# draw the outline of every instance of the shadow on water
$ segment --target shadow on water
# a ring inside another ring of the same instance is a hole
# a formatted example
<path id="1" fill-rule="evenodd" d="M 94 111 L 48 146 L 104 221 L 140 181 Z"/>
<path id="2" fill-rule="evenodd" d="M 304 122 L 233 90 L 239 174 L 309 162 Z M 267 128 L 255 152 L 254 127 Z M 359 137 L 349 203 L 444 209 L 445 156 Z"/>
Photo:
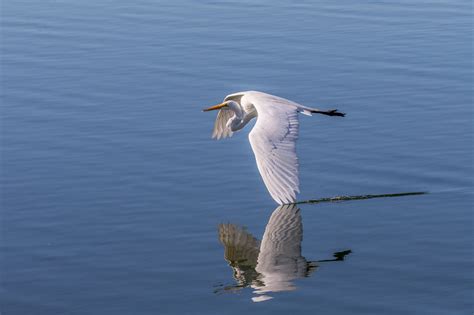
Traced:
<path id="1" fill-rule="evenodd" d="M 233 292 L 249 287 L 253 289 L 255 295 L 251 298 L 255 302 L 260 302 L 272 299 L 271 294 L 277 292 L 291 291 L 296 289 L 294 281 L 300 278 L 308 277 L 318 268 L 321 263 L 344 261 L 345 257 L 351 253 L 350 249 L 333 253 L 332 258 L 317 260 L 307 260 L 302 254 L 303 227 L 301 213 L 298 204 L 313 204 L 317 203 L 393 197 L 413 196 L 427 194 L 427 192 L 408 192 L 404 193 L 349 196 L 343 196 L 302 201 L 295 204 L 279 206 L 273 212 L 267 224 L 261 242 L 243 227 L 229 223 L 218 225 L 219 240 L 224 247 L 224 257 L 233 271 L 233 277 L 236 283 L 232 285 L 220 285 L 214 293 Z"/>
<path id="2" fill-rule="evenodd" d="M 278 206 L 273 212 L 267 224 L 261 242 L 257 239 L 244 228 L 233 224 L 219 224 L 219 239 L 224 247 L 224 257 L 232 269 L 236 284 L 222 287 L 216 290 L 216 293 L 227 292 L 233 292 L 248 287 L 252 288 L 255 296 L 251 299 L 255 302 L 265 301 L 273 298 L 270 294 L 274 292 L 291 291 L 296 289 L 293 281 L 300 278 L 308 277 L 316 270 L 320 263 L 338 261 L 342 261 L 352 251 L 348 250 L 334 253 L 332 259 L 327 259 L 311 261 L 301 255 L 302 248 L 301 244 L 303 236 L 303 228 L 300 210 L 296 204 Z"/>
<path id="3" fill-rule="evenodd" d="M 339 196 L 327 198 L 316 199 L 312 199 L 304 201 L 297 202 L 296 204 L 311 204 L 327 202 L 347 201 L 356 200 L 362 200 L 380 198 L 385 198 L 398 197 L 409 196 L 424 195 L 429 193 L 427 192 L 403 192 L 405 193 L 383 194 L 366 195 L 344 196 Z"/>

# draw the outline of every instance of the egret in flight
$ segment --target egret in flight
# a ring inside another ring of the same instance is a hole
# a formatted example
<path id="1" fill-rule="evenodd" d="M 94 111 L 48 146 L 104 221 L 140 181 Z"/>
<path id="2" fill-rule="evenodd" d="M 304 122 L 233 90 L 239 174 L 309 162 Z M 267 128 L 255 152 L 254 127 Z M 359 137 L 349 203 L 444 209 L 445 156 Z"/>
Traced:
<path id="1" fill-rule="evenodd" d="M 299 193 L 298 160 L 296 153 L 296 141 L 298 137 L 298 113 L 310 116 L 314 113 L 330 116 L 345 116 L 345 114 L 335 110 L 321 110 L 304 106 L 283 98 L 257 91 L 248 91 L 231 94 L 226 96 L 223 103 L 204 109 L 206 111 L 219 110 L 214 127 L 212 137 L 218 139 L 230 137 L 237 131 L 241 129 L 254 118 L 258 118 L 249 135 L 249 140 L 256 159 L 257 167 L 268 190 L 273 199 L 279 204 L 290 204 L 296 202 L 296 194 Z"/>

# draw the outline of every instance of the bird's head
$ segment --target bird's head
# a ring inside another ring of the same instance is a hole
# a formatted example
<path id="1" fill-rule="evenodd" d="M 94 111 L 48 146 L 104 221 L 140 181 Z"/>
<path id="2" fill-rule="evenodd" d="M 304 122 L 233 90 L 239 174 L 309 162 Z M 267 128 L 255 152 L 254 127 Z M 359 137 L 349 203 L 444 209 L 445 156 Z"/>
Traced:
<path id="1" fill-rule="evenodd" d="M 234 101 L 230 100 L 227 101 L 224 101 L 224 102 L 207 108 L 203 109 L 204 112 L 216 110 L 221 109 L 229 109 L 234 111 L 234 112 L 242 110 L 240 104 Z"/>
<path id="2" fill-rule="evenodd" d="M 216 121 L 213 133 L 213 138 L 219 139 L 222 137 L 232 136 L 232 133 L 241 129 L 246 125 L 248 121 L 244 121 L 246 113 L 245 112 L 240 104 L 232 100 L 225 100 L 224 102 L 207 108 L 203 109 L 204 112 L 216 110 L 219 110 L 219 113 L 217 114 Z"/>

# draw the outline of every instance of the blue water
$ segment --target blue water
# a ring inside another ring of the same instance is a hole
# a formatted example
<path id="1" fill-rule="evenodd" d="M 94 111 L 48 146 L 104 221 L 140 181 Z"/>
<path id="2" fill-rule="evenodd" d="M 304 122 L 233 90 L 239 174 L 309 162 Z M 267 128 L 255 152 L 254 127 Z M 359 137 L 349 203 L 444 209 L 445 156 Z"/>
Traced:
<path id="1" fill-rule="evenodd" d="M 472 314 L 473 273 L 472 236 L 473 177 L 472 2 L 459 0 L 395 1 L 237 1 L 70 1 L 2 1 L 1 14 L 1 280 L 0 305 L 2 315 L 21 314 L 324 314 Z M 236 244 L 222 243 L 218 228 L 227 223 L 235 231 L 243 231 L 250 243 L 260 244 L 271 216 L 280 213 L 261 182 L 247 138 L 251 126 L 229 139 L 218 142 L 210 139 L 215 114 L 201 112 L 202 108 L 220 102 L 226 94 L 249 89 L 268 92 L 317 108 L 336 108 L 348 114 L 345 118 L 301 117 L 299 148 L 302 200 L 332 196 L 427 191 L 426 195 L 301 205 L 292 210 L 295 238 L 281 243 L 282 261 L 288 261 L 290 251 L 297 251 L 298 262 L 311 264 L 307 273 L 280 268 L 276 275 L 287 279 L 276 283 L 282 290 L 271 289 L 267 271 L 256 257 L 265 251 L 256 249 L 234 254 L 252 257 L 245 262 L 233 262 L 228 253 Z M 341 260 L 331 261 L 334 253 L 351 250 Z"/>

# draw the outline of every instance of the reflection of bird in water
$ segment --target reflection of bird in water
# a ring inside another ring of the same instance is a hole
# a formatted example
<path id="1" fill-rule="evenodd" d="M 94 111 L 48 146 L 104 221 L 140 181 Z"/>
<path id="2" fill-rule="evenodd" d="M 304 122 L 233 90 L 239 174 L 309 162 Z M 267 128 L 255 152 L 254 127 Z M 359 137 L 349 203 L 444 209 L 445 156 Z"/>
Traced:
<path id="1" fill-rule="evenodd" d="M 298 166 L 298 161 L 296 153 L 296 141 L 298 137 L 299 123 L 298 119 L 299 113 L 310 116 L 314 113 L 330 116 L 342 116 L 346 115 L 335 110 L 321 110 L 304 106 L 289 100 L 272 95 L 256 91 L 237 92 L 226 96 L 223 103 L 204 109 L 206 111 L 219 110 L 214 126 L 213 137 L 218 139 L 232 136 L 234 132 L 238 131 L 245 127 L 253 118 L 258 119 L 249 135 L 249 140 L 255 156 L 258 169 L 271 196 L 279 204 L 290 204 L 296 202 L 296 195 L 299 191 Z"/>
<path id="2" fill-rule="evenodd" d="M 296 288 L 292 281 L 299 278 L 308 277 L 317 267 L 319 262 L 343 260 L 350 251 L 339 252 L 334 254 L 335 259 L 330 259 L 318 261 L 307 261 L 301 254 L 301 245 L 303 233 L 302 221 L 300 210 L 294 205 L 284 205 L 275 209 L 270 218 L 265 230 L 261 243 L 244 229 L 232 224 L 220 224 L 219 229 L 219 238 L 225 249 L 225 258 L 233 269 L 234 277 L 237 282 L 237 286 L 226 287 L 225 289 L 237 289 L 250 286 L 257 295 L 251 299 L 256 302 L 264 301 L 273 298 L 267 294 L 273 292 L 290 291 Z"/>

